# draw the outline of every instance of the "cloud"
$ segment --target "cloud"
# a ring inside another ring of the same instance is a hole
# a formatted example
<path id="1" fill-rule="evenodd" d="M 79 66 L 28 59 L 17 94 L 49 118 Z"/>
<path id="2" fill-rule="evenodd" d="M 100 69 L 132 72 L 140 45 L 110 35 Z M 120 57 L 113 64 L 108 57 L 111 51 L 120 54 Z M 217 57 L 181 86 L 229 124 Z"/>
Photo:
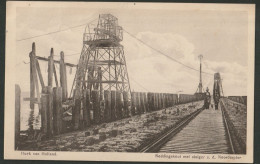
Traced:
<path id="1" fill-rule="evenodd" d="M 122 45 L 124 46 L 125 56 L 127 64 L 131 87 L 132 90 L 137 91 L 144 91 L 174 93 L 181 90 L 185 93 L 193 94 L 197 89 L 199 81 L 199 72 L 192 70 L 181 65 L 151 49 L 132 37 L 125 33 Z M 199 65 L 198 54 L 194 54 L 194 45 L 183 36 L 179 34 L 165 33 L 156 33 L 147 31 L 149 32 L 141 32 L 136 35 L 136 37 L 152 47 L 187 65 L 196 69 L 199 69 Z M 247 81 L 247 67 L 241 65 L 235 62 L 235 56 L 234 58 L 234 62 L 231 63 L 224 60 L 220 62 L 213 61 L 205 58 L 203 60 L 203 71 L 211 73 L 220 72 L 223 79 L 223 87 L 226 95 L 246 95 Z M 64 51 L 66 55 L 81 51 L 82 45 L 82 30 L 73 29 L 73 32 L 69 31 L 65 31 L 61 33 L 48 36 L 43 36 L 46 38 L 37 40 L 36 45 L 37 56 L 49 56 L 50 47 L 54 47 L 55 55 L 59 55 L 59 51 Z M 16 77 L 22 88 L 29 91 L 29 64 L 27 65 L 21 64 L 16 67 L 17 77 Z M 22 42 L 17 44 L 17 51 L 21 55 L 17 55 L 17 62 L 26 61 L 27 63 L 29 59 L 28 54 L 31 50 L 31 45 L 31 41 Z M 213 76 L 203 75 L 203 81 L 204 87 L 213 88 Z M 30 29 L 30 32 L 23 34 L 26 36 L 30 34 L 30 36 L 38 35 L 45 32 L 42 31 Z M 66 58 L 65 60 L 74 63 L 78 63 L 79 55 Z M 43 74 L 45 81 L 47 77 L 46 70 L 47 64 L 41 64 Z M 70 81 L 68 85 L 70 90 L 75 71 L 67 78 Z M 25 26 L 21 26 L 20 31 L 27 31 Z"/>
<path id="2" fill-rule="evenodd" d="M 141 43 L 128 35 L 125 34 L 123 44 L 125 48 L 125 53 L 130 77 L 131 89 L 145 91 L 140 86 L 132 82 L 131 79 L 133 79 L 149 90 L 156 92 L 175 92 L 182 90 L 186 93 L 193 93 L 196 91 L 199 81 L 199 72 L 187 68 L 169 59 Z M 193 68 L 199 69 L 199 61 L 197 55 L 199 54 L 194 54 L 194 45 L 181 35 L 177 34 L 166 33 L 162 34 L 150 32 L 141 32 L 137 34 L 137 38 L 143 41 L 148 45 Z M 213 74 L 219 71 L 223 79 L 223 87 L 227 95 L 246 95 L 247 79 L 247 67 L 240 65 L 234 61 L 233 63 L 223 61 L 217 62 L 203 58 L 203 71 Z M 204 87 L 213 88 L 213 75 L 210 76 L 203 74 L 203 81 Z"/>

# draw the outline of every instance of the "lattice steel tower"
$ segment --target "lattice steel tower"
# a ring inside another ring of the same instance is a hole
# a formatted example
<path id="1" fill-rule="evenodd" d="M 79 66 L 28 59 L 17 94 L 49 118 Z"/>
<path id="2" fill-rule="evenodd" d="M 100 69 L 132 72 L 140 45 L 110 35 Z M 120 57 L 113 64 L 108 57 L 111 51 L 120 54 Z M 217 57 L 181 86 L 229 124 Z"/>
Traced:
<path id="1" fill-rule="evenodd" d="M 112 90 L 119 91 L 122 93 L 127 91 L 130 96 L 130 86 L 127 69 L 123 46 L 119 43 L 123 40 L 123 31 L 122 27 L 118 25 L 118 19 L 114 16 L 110 14 L 100 14 L 98 21 L 97 26 L 92 29 L 88 26 L 86 27 L 85 32 L 83 38 L 83 47 L 78 65 L 74 83 L 74 88 L 87 89 L 91 89 L 100 90 L 101 95 L 104 90 Z"/>
<path id="2" fill-rule="evenodd" d="M 203 55 L 199 55 L 198 57 L 200 60 L 200 79 L 197 91 L 195 92 L 200 94 L 203 93 L 203 89 L 202 80 L 202 66 L 201 61 L 203 57 Z"/>

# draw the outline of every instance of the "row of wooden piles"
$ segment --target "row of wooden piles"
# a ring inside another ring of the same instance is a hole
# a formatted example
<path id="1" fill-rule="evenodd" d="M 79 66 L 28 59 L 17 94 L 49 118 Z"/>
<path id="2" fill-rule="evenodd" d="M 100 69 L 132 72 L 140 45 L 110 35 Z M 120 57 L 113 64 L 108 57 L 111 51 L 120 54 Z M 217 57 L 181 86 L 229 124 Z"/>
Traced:
<path id="1" fill-rule="evenodd" d="M 73 107 L 72 112 L 72 129 L 76 130 L 85 128 L 95 124 L 106 123 L 141 114 L 158 110 L 165 108 L 171 107 L 177 104 L 187 103 L 200 100 L 193 95 L 180 94 L 178 99 L 178 94 L 143 92 L 131 92 L 131 99 L 130 96 L 127 92 L 111 91 L 104 90 L 104 96 L 101 96 L 99 90 L 91 90 L 87 89 L 83 91 L 83 96 L 81 91 L 77 90 L 74 91 L 75 98 Z M 48 87 L 43 88 L 41 95 L 41 132 L 49 137 L 53 135 L 56 135 L 66 131 L 67 125 L 63 120 L 64 114 L 63 116 L 64 110 L 62 104 L 62 87 L 56 87 L 52 88 L 48 86 Z M 18 99 L 19 101 L 20 90 L 19 86 L 16 86 L 16 94 L 17 104 L 19 104 Z M 17 109 L 18 112 L 21 109 Z M 16 117 L 19 117 L 16 113 Z M 15 119 L 19 121 L 19 118 Z"/>
<path id="2" fill-rule="evenodd" d="M 72 111 L 72 121 L 74 130 L 81 129 L 89 126 L 93 124 L 97 124 L 115 121 L 118 120 L 136 115 L 138 115 L 149 112 L 154 111 L 173 106 L 177 104 L 183 103 L 187 103 L 200 100 L 196 96 L 192 95 L 180 94 L 179 99 L 177 94 L 144 92 L 131 92 L 131 96 L 126 92 L 121 93 L 120 91 L 113 91 L 104 90 L 104 97 L 101 95 L 99 90 L 91 90 L 87 89 L 83 91 L 83 99 L 80 95 L 80 91 L 75 90 L 75 95 L 77 95 L 75 101 L 75 105 Z M 93 117 L 91 116 L 91 112 L 93 112 Z"/>
<path id="3" fill-rule="evenodd" d="M 129 97 L 130 95 L 126 92 L 121 93 L 120 91 L 104 91 L 104 99 L 100 96 L 100 92 L 97 90 L 92 90 L 90 94 L 89 88 L 83 91 L 83 99 L 82 103 L 80 97 L 75 100 L 75 106 L 73 110 L 72 117 L 72 121 L 75 129 L 81 128 L 79 126 L 87 127 L 93 124 L 98 124 L 106 122 L 110 122 L 118 120 L 132 116 L 142 114 L 148 112 L 158 110 L 167 107 L 172 106 L 177 103 L 177 95 L 173 94 L 154 93 L 136 92 L 131 92 L 131 98 Z M 91 111 L 93 111 L 93 118 L 91 118 Z M 83 119 L 81 124 L 81 115 Z"/>

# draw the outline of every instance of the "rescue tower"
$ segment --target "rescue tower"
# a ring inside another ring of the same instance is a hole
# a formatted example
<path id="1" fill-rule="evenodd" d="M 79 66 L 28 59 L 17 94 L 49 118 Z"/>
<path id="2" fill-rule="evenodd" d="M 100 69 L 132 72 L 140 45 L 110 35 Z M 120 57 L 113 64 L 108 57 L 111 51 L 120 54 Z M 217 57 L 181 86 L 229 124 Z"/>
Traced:
<path id="1" fill-rule="evenodd" d="M 74 89 L 89 89 L 90 91 L 94 89 L 100 91 L 100 96 L 102 100 L 103 92 L 107 90 L 119 91 L 121 93 L 127 93 L 130 99 L 130 86 L 127 69 L 123 46 L 119 43 L 123 40 L 123 31 L 122 27 L 118 25 L 118 19 L 114 16 L 110 14 L 100 14 L 99 17 L 98 22 L 96 27 L 92 29 L 88 26 L 86 27 L 85 32 L 83 38 L 83 46 L 74 82 Z"/>

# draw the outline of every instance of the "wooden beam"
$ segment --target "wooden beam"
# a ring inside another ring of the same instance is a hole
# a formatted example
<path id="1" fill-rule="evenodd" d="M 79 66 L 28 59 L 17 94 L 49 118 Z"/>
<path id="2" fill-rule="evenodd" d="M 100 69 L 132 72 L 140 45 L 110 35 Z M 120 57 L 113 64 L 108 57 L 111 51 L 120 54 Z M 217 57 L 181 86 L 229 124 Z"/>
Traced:
<path id="1" fill-rule="evenodd" d="M 145 110 L 144 104 L 145 106 L 144 101 L 144 93 L 142 92 L 140 92 L 140 110 L 141 114 L 143 114 Z"/>
<path id="2" fill-rule="evenodd" d="M 35 58 L 37 73 L 38 71 L 38 75 L 42 88 L 44 88 L 45 87 L 43 78 L 41 72 L 41 71 L 38 60 L 36 59 Z"/>
<path id="3" fill-rule="evenodd" d="M 124 108 L 123 106 L 124 112 L 123 113 L 124 117 L 129 117 L 129 112 L 128 105 L 129 107 L 128 102 L 128 92 L 124 91 L 123 94 L 123 102 L 124 106 L 123 104 Z"/>
<path id="4" fill-rule="evenodd" d="M 104 93 L 105 105 L 104 114 L 104 118 L 105 120 L 103 121 L 108 122 L 111 120 L 111 92 L 107 90 L 105 90 Z"/>
<path id="5" fill-rule="evenodd" d="M 162 108 L 161 101 L 161 93 L 158 93 L 158 109 L 161 109 Z"/>
<path id="6" fill-rule="evenodd" d="M 96 124 L 100 123 L 100 100 L 99 91 L 97 90 L 92 90 L 93 107 L 93 113 L 94 123 Z"/>
<path id="7" fill-rule="evenodd" d="M 49 61 L 49 59 L 44 57 L 36 56 L 36 59 L 44 61 Z M 69 63 L 63 63 L 67 66 L 72 67 L 77 67 L 77 65 Z M 56 63 L 58 64 L 61 62 L 57 60 L 53 60 L 55 64 Z"/>
<path id="8" fill-rule="evenodd" d="M 148 110 L 148 105 L 147 98 L 147 94 L 145 93 L 143 93 L 144 103 L 144 112 L 146 113 Z"/>
<path id="9" fill-rule="evenodd" d="M 31 52 L 29 54 L 30 60 L 30 109 L 34 110 L 32 109 L 34 109 L 34 104 L 32 100 L 31 99 L 35 99 L 35 87 L 33 75 L 33 63 L 34 59 Z"/>
<path id="10" fill-rule="evenodd" d="M 115 121 L 116 119 L 116 91 L 112 90 L 111 93 L 111 121 Z"/>
<path id="11" fill-rule="evenodd" d="M 21 98 L 21 90 L 19 85 L 15 85 L 15 149 L 16 151 L 19 147 L 19 143 L 20 131 L 20 114 L 21 100 L 20 102 Z"/>
<path id="12" fill-rule="evenodd" d="M 63 102 L 67 100 L 68 95 L 67 86 L 67 80 L 66 67 L 64 61 L 64 54 L 61 50 L 60 57 L 60 84 L 62 88 L 62 98 Z"/>
<path id="13" fill-rule="evenodd" d="M 121 96 L 121 92 L 120 91 L 116 91 L 116 118 L 118 119 L 122 119 L 122 105 Z"/>
<path id="14" fill-rule="evenodd" d="M 166 94 L 162 93 L 162 108 L 165 108 L 165 95 Z"/>
<path id="15" fill-rule="evenodd" d="M 60 87 L 57 87 L 53 88 L 53 123 L 54 133 L 56 134 L 60 134 L 62 131 L 62 118 L 63 114 L 62 109 L 62 88 Z"/>
<path id="16" fill-rule="evenodd" d="M 53 72 L 54 74 L 56 87 L 60 86 L 58 84 L 58 80 L 56 70 L 54 63 L 53 64 Z"/>
<path id="17" fill-rule="evenodd" d="M 48 100 L 47 120 L 47 128 L 48 126 L 47 132 L 49 136 L 52 136 L 54 132 L 53 127 L 54 123 L 53 125 L 53 91 L 52 87 L 48 86 L 45 88 L 47 88 Z"/>
<path id="18" fill-rule="evenodd" d="M 140 92 L 136 92 L 136 98 L 135 96 L 136 100 L 136 114 L 140 114 Z"/>
<path id="19" fill-rule="evenodd" d="M 48 58 L 48 86 L 51 86 L 52 88 L 53 84 L 53 65 L 54 67 L 53 59 L 54 51 L 53 53 L 53 48 L 51 48 L 50 56 Z"/>
<path id="20" fill-rule="evenodd" d="M 91 104 L 90 101 L 90 91 L 89 89 L 85 89 L 84 92 L 83 107 L 83 116 L 84 128 L 87 127 L 91 126 L 90 125 L 91 120 L 89 119 L 91 118 L 90 115 Z"/>
<path id="21" fill-rule="evenodd" d="M 155 93 L 152 93 L 152 111 L 155 111 L 156 109 L 156 98 L 155 100 L 156 96 L 155 98 Z"/>
<path id="22" fill-rule="evenodd" d="M 132 116 L 136 114 L 135 110 L 136 106 L 136 93 L 135 92 L 131 92 L 131 114 Z"/>
<path id="23" fill-rule="evenodd" d="M 103 99 L 103 84 L 102 83 L 99 83 L 99 84 L 98 88 L 99 86 L 100 96 L 99 94 L 100 98 L 100 101 L 104 100 Z M 103 81 L 102 80 L 102 76 L 103 72 L 102 73 L 101 67 L 99 67 L 98 72 L 98 78 L 99 82 Z"/>
<path id="24" fill-rule="evenodd" d="M 23 98 L 23 101 L 29 101 L 34 104 L 40 104 L 40 101 L 39 103 L 37 98 Z M 45 87 L 46 87 L 46 86 L 45 85 Z"/>
<path id="25" fill-rule="evenodd" d="M 80 91 L 79 89 L 75 89 L 74 92 L 75 101 L 75 105 L 72 111 L 72 121 L 74 130 L 78 130 L 79 129 L 80 119 L 81 102 L 80 95 Z"/>
<path id="26" fill-rule="evenodd" d="M 46 135 L 48 130 L 47 119 L 47 113 L 49 105 L 49 95 L 47 93 L 47 87 L 43 88 L 42 89 L 41 104 L 41 112 L 40 110 L 41 114 L 41 132 Z"/>
<path id="27" fill-rule="evenodd" d="M 152 94 L 153 93 L 149 92 L 147 94 L 147 104 L 148 104 L 147 109 L 148 113 L 150 111 L 152 111 Z"/>
<path id="28" fill-rule="evenodd" d="M 36 88 L 37 98 L 38 102 L 40 102 L 40 93 L 39 88 L 37 75 L 36 70 L 36 65 L 35 60 L 36 52 L 35 43 L 33 43 L 32 46 L 32 50 L 31 54 L 32 58 L 32 68 L 33 80 Z M 40 106 L 39 107 L 40 109 Z"/>

